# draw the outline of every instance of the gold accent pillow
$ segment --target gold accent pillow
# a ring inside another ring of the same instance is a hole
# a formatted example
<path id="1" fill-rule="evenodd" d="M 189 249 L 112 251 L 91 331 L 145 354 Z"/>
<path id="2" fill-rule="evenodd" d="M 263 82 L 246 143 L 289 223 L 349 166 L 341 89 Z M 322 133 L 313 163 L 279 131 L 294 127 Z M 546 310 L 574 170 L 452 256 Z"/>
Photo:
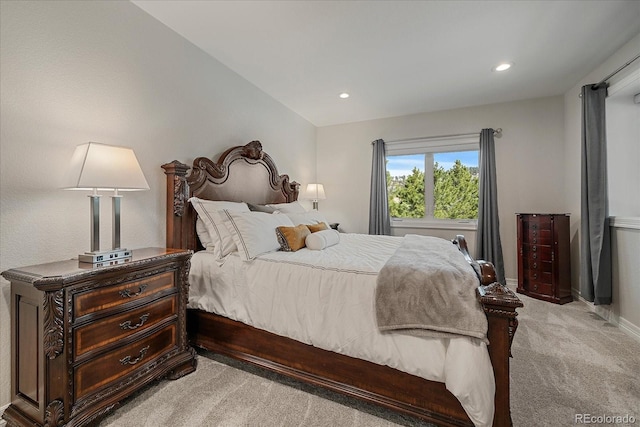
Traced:
<path id="1" fill-rule="evenodd" d="M 307 225 L 302 225 L 292 226 L 294 227 L 284 226 L 280 226 L 276 228 L 276 235 L 282 251 L 296 251 L 304 247 L 305 247 L 305 240 L 308 235 L 311 234 Z"/>
<path id="2" fill-rule="evenodd" d="M 328 229 L 330 228 L 323 222 L 319 222 L 321 223 L 313 224 L 307 224 L 306 226 L 312 234 L 313 233 Z"/>

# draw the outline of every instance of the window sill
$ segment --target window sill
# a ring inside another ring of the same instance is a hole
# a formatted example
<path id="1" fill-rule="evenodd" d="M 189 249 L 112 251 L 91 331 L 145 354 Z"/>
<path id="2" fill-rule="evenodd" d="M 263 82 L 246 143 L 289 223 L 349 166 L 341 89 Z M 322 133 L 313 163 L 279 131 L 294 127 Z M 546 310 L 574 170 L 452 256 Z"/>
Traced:
<path id="1" fill-rule="evenodd" d="M 473 220 L 443 220 L 421 219 L 391 219 L 391 228 L 408 228 L 431 229 L 467 230 L 477 230 L 477 221 Z"/>

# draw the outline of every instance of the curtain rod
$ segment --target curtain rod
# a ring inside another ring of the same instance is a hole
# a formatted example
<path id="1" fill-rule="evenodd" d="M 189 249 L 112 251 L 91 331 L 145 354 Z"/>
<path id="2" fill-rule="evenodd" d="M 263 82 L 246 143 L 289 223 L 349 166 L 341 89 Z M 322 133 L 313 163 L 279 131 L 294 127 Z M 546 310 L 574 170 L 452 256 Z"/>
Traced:
<path id="1" fill-rule="evenodd" d="M 594 85 L 593 89 L 596 89 L 601 85 L 621 71 L 634 62 L 638 59 L 640 58 L 640 55 L 637 55 L 636 57 L 627 62 L 596 84 Z"/>
<path id="2" fill-rule="evenodd" d="M 481 134 L 478 132 L 473 133 L 468 133 L 454 134 L 434 136 L 422 137 L 416 137 L 410 138 L 400 139 L 385 141 L 385 143 L 407 142 L 416 140 L 435 139 L 449 138 L 458 137 L 468 137 L 475 136 Z M 498 128 L 494 130 L 494 136 L 499 139 L 502 135 L 502 128 Z"/>

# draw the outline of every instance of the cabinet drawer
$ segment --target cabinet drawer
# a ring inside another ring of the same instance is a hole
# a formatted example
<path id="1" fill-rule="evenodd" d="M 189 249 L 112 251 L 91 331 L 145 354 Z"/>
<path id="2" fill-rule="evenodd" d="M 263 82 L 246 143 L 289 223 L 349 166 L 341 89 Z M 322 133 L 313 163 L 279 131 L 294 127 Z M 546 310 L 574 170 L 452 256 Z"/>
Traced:
<path id="1" fill-rule="evenodd" d="M 545 215 L 527 215 L 523 218 L 528 229 L 533 230 L 551 230 L 551 216 Z"/>
<path id="2" fill-rule="evenodd" d="M 146 297 L 160 291 L 174 287 L 174 271 L 169 271 L 164 273 L 159 274 L 146 278 L 117 285 L 100 288 L 74 295 L 74 319 L 82 316 Z"/>
<path id="3" fill-rule="evenodd" d="M 75 368 L 74 377 L 74 384 L 75 398 L 78 399 L 95 391 L 125 376 L 155 360 L 173 349 L 177 348 L 176 342 L 177 325 L 173 323 L 147 337 L 123 347 L 116 349 L 89 361 Z"/>
<path id="4" fill-rule="evenodd" d="M 145 305 L 136 309 L 119 314 L 110 316 L 105 319 L 79 327 L 74 330 L 75 358 L 91 350 L 100 348 L 111 343 L 125 338 L 131 335 L 145 330 L 172 316 L 175 316 L 177 311 L 177 295 L 171 295 Z"/>
<path id="5" fill-rule="evenodd" d="M 551 234 L 551 230 L 534 230 L 532 229 L 523 235 L 523 243 L 528 244 L 551 245 L 552 239 Z"/>
<path id="6" fill-rule="evenodd" d="M 548 284 L 552 284 L 552 276 L 551 272 L 533 271 L 528 271 L 526 276 L 529 282 L 529 283 Z"/>
<path id="7" fill-rule="evenodd" d="M 522 261 L 524 271 L 529 272 L 543 272 L 552 273 L 552 262 L 548 261 L 536 259 L 524 258 Z"/>
<path id="8" fill-rule="evenodd" d="M 532 245 L 522 244 L 522 256 L 532 261 L 552 261 L 552 251 L 550 246 L 542 245 Z"/>
<path id="9" fill-rule="evenodd" d="M 552 296 L 554 295 L 553 285 L 549 283 L 541 283 L 536 281 L 532 281 L 526 285 L 526 289 L 530 292 L 536 293 L 541 295 Z"/>

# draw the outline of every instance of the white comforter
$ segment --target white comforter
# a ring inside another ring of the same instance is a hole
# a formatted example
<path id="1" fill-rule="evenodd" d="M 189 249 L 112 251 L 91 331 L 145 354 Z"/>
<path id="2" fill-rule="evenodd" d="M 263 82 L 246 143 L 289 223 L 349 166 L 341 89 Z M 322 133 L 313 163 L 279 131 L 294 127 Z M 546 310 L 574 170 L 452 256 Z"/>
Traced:
<path id="1" fill-rule="evenodd" d="M 417 337 L 393 333 L 382 333 L 377 329 L 374 304 L 377 273 L 400 244 L 400 237 L 341 234 L 341 243 L 318 252 L 304 248 L 296 252 L 273 252 L 262 255 L 250 262 L 243 262 L 236 253 L 230 255 L 222 262 L 216 262 L 212 253 L 202 251 L 195 254 L 191 261 L 189 307 L 206 310 L 247 324 L 321 348 L 394 368 L 427 379 L 445 383 L 447 389 L 458 398 L 472 421 L 478 426 L 490 426 L 493 421 L 495 381 L 486 345 L 478 339 L 464 337 L 445 339 Z"/>

